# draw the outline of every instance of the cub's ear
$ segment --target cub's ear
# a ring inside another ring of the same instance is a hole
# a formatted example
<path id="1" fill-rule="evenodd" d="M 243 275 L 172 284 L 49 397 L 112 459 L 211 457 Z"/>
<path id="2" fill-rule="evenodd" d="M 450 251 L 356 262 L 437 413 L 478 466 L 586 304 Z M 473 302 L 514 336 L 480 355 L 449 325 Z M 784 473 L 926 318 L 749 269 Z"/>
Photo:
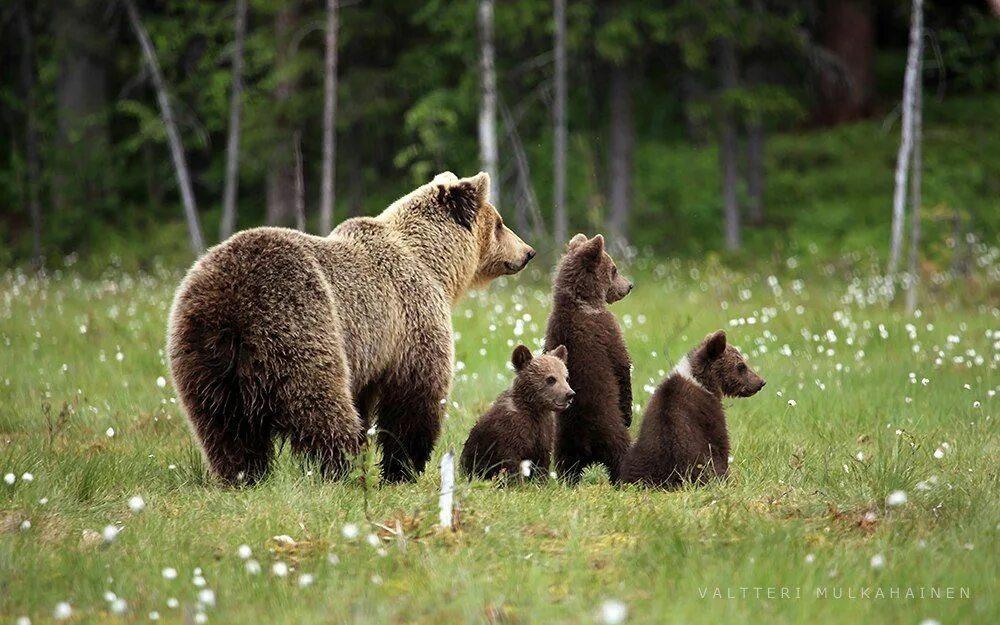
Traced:
<path id="1" fill-rule="evenodd" d="M 586 236 L 582 233 L 578 233 L 568 242 L 566 247 L 567 251 L 571 251 L 588 240 Z"/>
<path id="2" fill-rule="evenodd" d="M 453 172 L 449 171 L 445 171 L 438 174 L 433 178 L 431 182 L 432 184 L 454 182 L 458 180 L 458 178 Z"/>
<path id="3" fill-rule="evenodd" d="M 603 235 L 599 234 L 587 241 L 578 248 L 585 261 L 592 265 L 596 265 L 600 260 L 605 249 L 604 239 Z"/>
<path id="4" fill-rule="evenodd" d="M 437 202 L 457 223 L 471 232 L 476 219 L 477 212 L 482 202 L 480 192 L 471 180 L 441 183 L 437 185 Z"/>
<path id="5" fill-rule="evenodd" d="M 533 357 L 529 348 L 522 344 L 519 344 L 514 350 L 512 354 L 512 359 L 511 361 L 515 369 L 515 371 L 520 372 L 526 365 L 530 363 Z"/>
<path id="6" fill-rule="evenodd" d="M 567 362 L 568 357 L 568 353 L 567 349 L 564 345 L 560 345 L 549 352 L 549 354 L 562 360 L 564 363 Z"/>
<path id="7" fill-rule="evenodd" d="M 727 345 L 727 338 L 724 330 L 719 330 L 705 337 L 705 347 L 706 355 L 709 360 L 714 360 L 723 354 Z"/>

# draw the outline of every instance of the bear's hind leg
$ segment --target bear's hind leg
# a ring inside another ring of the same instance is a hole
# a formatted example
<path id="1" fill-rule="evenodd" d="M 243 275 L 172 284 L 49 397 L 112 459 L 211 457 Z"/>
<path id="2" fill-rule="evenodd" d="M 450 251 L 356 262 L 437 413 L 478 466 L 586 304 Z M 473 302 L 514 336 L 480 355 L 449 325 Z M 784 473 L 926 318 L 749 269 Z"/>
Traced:
<path id="1" fill-rule="evenodd" d="M 378 435 L 382 450 L 382 476 L 385 481 L 394 482 L 413 480 L 423 471 L 439 434 L 445 407 L 443 401 L 447 396 L 447 381 L 411 375 L 388 380 L 381 386 L 378 402 Z"/>
<path id="2" fill-rule="evenodd" d="M 265 476 L 269 469 L 274 452 L 274 446 L 271 430 L 266 420 L 252 429 L 244 423 L 234 428 L 221 427 L 210 421 L 210 416 L 203 419 L 196 418 L 196 413 L 191 412 L 191 420 L 212 473 L 226 484 L 231 486 L 252 485 Z"/>
<path id="3" fill-rule="evenodd" d="M 354 401 L 343 378 L 339 378 L 340 382 L 333 376 L 316 371 L 295 376 L 301 381 L 284 393 L 283 414 L 280 421 L 291 445 L 292 451 L 318 463 L 325 478 L 335 478 L 343 476 L 350 467 L 350 463 L 359 451 L 364 438 L 364 430 Z"/>

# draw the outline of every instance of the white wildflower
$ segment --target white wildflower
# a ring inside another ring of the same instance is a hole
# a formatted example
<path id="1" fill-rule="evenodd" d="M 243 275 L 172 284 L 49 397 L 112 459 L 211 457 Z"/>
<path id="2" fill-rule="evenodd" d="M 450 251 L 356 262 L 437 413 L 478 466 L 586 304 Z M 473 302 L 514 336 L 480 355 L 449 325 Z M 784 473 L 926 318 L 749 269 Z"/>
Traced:
<path id="1" fill-rule="evenodd" d="M 628 615 L 628 608 L 623 602 L 614 599 L 604 600 L 600 607 L 600 621 L 606 625 L 618 625 L 624 622 Z"/>
<path id="2" fill-rule="evenodd" d="M 108 525 L 103 528 L 101 535 L 105 543 L 112 543 L 117 537 L 121 529 L 112 524 L 113 525 Z"/>
<path id="3" fill-rule="evenodd" d="M 53 613 L 53 618 L 56 620 L 65 620 L 70 618 L 72 614 L 72 608 L 69 602 L 59 602 L 56 606 Z"/>
<path id="4" fill-rule="evenodd" d="M 901 490 L 896 490 L 889 494 L 886 499 L 886 505 L 894 507 L 906 504 L 908 499 L 905 491 Z"/>

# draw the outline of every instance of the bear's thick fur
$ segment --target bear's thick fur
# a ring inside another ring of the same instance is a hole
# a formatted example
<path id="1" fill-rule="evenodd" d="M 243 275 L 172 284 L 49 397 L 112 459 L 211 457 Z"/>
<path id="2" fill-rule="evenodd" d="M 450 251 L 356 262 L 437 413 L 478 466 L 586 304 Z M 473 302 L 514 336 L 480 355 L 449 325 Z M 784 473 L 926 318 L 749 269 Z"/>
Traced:
<path id="1" fill-rule="evenodd" d="M 728 473 L 730 447 L 722 400 L 723 396 L 748 397 L 758 392 L 767 383 L 746 365 L 744 358 L 735 347 L 728 345 L 725 332 L 720 330 L 712 334 L 680 361 L 671 373 L 656 390 L 645 412 L 638 439 L 629 451 L 622 467 L 623 482 L 663 487 L 677 487 L 686 481 L 703 482 L 712 477 L 725 478 Z"/>
<path id="2" fill-rule="evenodd" d="M 461 464 L 467 476 L 491 479 L 504 470 L 511 476 L 518 476 L 522 461 L 531 461 L 531 477 L 546 477 L 548 473 L 555 432 L 555 414 L 570 405 L 575 394 L 568 384 L 567 349 L 561 345 L 548 353 L 534 358 L 527 346 L 519 345 L 511 355 L 516 374 L 512 387 L 501 394 L 486 413 L 482 415 L 470 432 L 462 453 Z"/>
<path id="3" fill-rule="evenodd" d="M 424 468 L 439 432 L 452 375 L 453 350 L 451 308 L 467 289 L 522 269 L 535 252 L 506 227 L 488 199 L 490 180 L 485 173 L 461 180 L 448 171 L 393 203 L 379 217 L 347 219 L 325 238 L 292 230 L 262 227 L 239 233 L 212 249 L 195 263 L 178 289 L 170 316 L 168 334 L 169 363 L 180 399 L 213 473 L 227 483 L 252 483 L 267 473 L 277 439 L 288 439 L 294 452 L 319 462 L 325 475 L 339 475 L 361 446 L 371 416 L 377 416 L 384 480 L 409 479 Z"/>
<path id="4" fill-rule="evenodd" d="M 569 243 L 565 254 L 558 265 L 553 290 L 553 310 L 549 318 L 545 342 L 546 350 L 564 344 L 569 353 L 570 384 L 577 394 L 574 403 L 558 417 L 555 451 L 556 468 L 561 477 L 574 484 L 586 466 L 593 463 L 604 464 L 613 483 L 618 481 L 620 464 L 631 443 L 628 428 L 631 422 L 632 402 L 630 360 L 620 327 L 607 306 L 628 294 L 633 285 L 621 275 L 605 249 L 603 236 L 599 234 L 592 239 L 578 233 Z"/>

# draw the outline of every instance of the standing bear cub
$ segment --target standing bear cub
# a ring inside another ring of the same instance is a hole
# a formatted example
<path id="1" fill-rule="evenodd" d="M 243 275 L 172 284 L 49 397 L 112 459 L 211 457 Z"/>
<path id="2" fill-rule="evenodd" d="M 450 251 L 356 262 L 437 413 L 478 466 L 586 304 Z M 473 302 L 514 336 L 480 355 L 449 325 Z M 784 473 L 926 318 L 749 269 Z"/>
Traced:
<path id="1" fill-rule="evenodd" d="M 730 448 L 722 397 L 749 397 L 761 390 L 767 382 L 748 367 L 742 355 L 735 347 L 728 345 L 725 331 L 719 330 L 709 336 L 696 348 L 683 358 L 656 390 L 645 412 L 639 436 L 627 456 L 622 469 L 622 481 L 664 487 L 676 487 L 687 481 L 704 482 L 713 477 L 725 478 L 728 472 Z"/>
<path id="2" fill-rule="evenodd" d="M 618 482 L 620 465 L 630 445 L 628 428 L 631 423 L 632 401 L 630 359 L 620 327 L 606 305 L 624 298 L 634 286 L 618 272 L 614 262 L 605 250 L 604 237 L 598 233 L 592 240 L 579 233 L 569 243 L 565 254 L 557 267 L 553 290 L 553 310 L 549 318 L 545 344 L 547 350 L 564 344 L 568 351 L 569 382 L 577 393 L 575 403 L 558 417 L 555 456 L 557 472 L 568 482 L 575 483 L 586 466 L 596 462 L 604 465 L 612 482 Z"/>
<path id="3" fill-rule="evenodd" d="M 460 180 L 448 171 L 391 204 L 380 216 L 348 219 L 325 237 L 311 236 L 295 230 L 262 227 L 239 233 L 212 249 L 194 264 L 178 289 L 169 318 L 168 361 L 180 399 L 213 473 L 227 483 L 252 483 L 268 473 L 276 439 L 288 439 L 294 452 L 319 463 L 325 476 L 341 474 L 361 447 L 370 418 L 377 416 L 384 480 L 407 480 L 423 469 L 438 435 L 452 376 L 453 344 L 451 308 L 467 289 L 521 270 L 536 252 L 508 229 L 489 199 L 490 181 L 486 173 Z"/>
<path id="4" fill-rule="evenodd" d="M 562 345 L 548 353 L 534 358 L 526 346 L 518 345 L 511 357 L 516 374 L 513 385 L 499 396 L 489 410 L 480 418 L 471 431 L 463 449 L 461 464 L 467 476 L 490 479 L 504 471 L 511 476 L 516 475 L 522 463 L 528 461 L 535 476 L 547 476 L 555 431 L 555 414 L 570 406 L 575 395 L 567 380 L 568 372 L 566 367 L 567 351 Z"/>

